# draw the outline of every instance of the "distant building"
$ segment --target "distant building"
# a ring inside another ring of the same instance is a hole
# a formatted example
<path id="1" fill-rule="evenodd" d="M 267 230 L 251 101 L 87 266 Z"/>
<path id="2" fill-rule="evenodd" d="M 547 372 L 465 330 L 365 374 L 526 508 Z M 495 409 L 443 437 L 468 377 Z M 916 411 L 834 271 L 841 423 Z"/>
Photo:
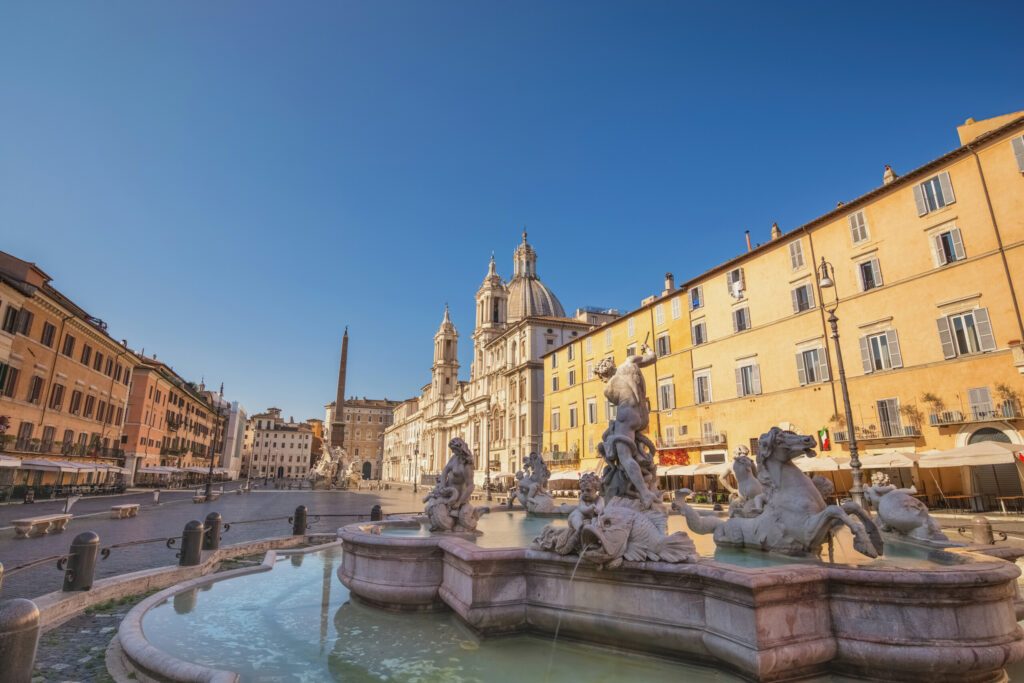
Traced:
<path id="1" fill-rule="evenodd" d="M 242 472 L 252 477 L 268 477 L 282 479 L 300 479 L 307 477 L 312 461 L 313 429 L 308 423 L 297 423 L 292 419 L 284 421 L 279 408 L 269 408 L 266 412 L 257 414 L 248 419 L 244 438 Z"/>

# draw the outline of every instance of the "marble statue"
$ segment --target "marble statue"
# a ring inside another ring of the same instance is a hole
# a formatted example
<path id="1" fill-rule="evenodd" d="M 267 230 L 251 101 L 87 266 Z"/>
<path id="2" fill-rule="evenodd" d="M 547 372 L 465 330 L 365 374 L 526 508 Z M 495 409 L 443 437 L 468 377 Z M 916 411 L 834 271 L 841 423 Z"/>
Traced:
<path id="1" fill-rule="evenodd" d="M 597 366 L 595 374 L 607 384 L 603 395 L 616 407 L 615 416 L 604 433 L 597 450 L 607 463 L 603 475 L 603 489 L 606 497 L 628 497 L 638 500 L 643 509 L 649 509 L 658 498 L 654 444 L 642 432 L 647 429 L 649 422 L 649 406 L 644 378 L 640 369 L 653 363 L 657 356 L 644 344 L 639 355 L 630 356 L 617 368 L 612 358 L 605 358 Z"/>
<path id="2" fill-rule="evenodd" d="M 516 483 L 509 495 L 509 503 L 510 507 L 516 499 L 529 513 L 547 513 L 564 511 L 568 506 L 556 506 L 554 500 L 547 490 L 547 484 L 551 474 L 541 455 L 532 451 L 524 463 L 524 469 L 516 473 Z"/>
<path id="3" fill-rule="evenodd" d="M 749 449 L 742 445 L 736 448 L 733 466 L 733 470 L 737 483 L 738 494 L 730 502 L 730 514 L 739 517 L 755 517 L 761 513 L 766 502 L 765 487 L 757 477 L 755 465 L 749 457 Z"/>
<path id="4" fill-rule="evenodd" d="M 570 512 L 568 526 L 549 526 L 534 540 L 533 547 L 564 555 L 577 555 L 582 559 L 601 568 L 615 569 L 625 561 L 657 561 L 674 563 L 696 561 L 697 556 L 692 540 L 683 532 L 667 533 L 667 510 L 660 500 L 654 458 L 654 444 L 641 432 L 648 427 L 649 410 L 645 384 L 639 368 L 654 361 L 654 354 L 644 345 L 641 356 L 630 356 L 617 368 L 609 358 L 601 361 L 595 373 L 607 383 L 605 395 L 616 408 L 616 414 L 605 431 L 598 449 L 606 462 L 602 478 L 590 473 L 581 478 L 579 504 Z"/>
<path id="5" fill-rule="evenodd" d="M 335 484 L 338 477 L 344 470 L 344 462 L 346 458 L 346 454 L 343 448 L 337 446 L 332 448 L 325 443 L 322 448 L 321 456 L 313 467 L 312 466 L 306 478 L 314 482 L 320 481 L 325 482 L 329 485 Z"/>
<path id="6" fill-rule="evenodd" d="M 702 534 L 712 533 L 717 545 L 755 549 L 795 555 L 820 555 L 823 543 L 837 527 L 844 526 L 852 531 L 855 550 L 873 559 L 882 553 L 883 545 L 881 535 L 869 514 L 852 500 L 839 505 L 827 505 L 815 484 L 790 461 L 801 454 L 814 457 L 815 438 L 774 427 L 762 436 L 758 440 L 757 470 L 766 474 L 760 480 L 767 483 L 762 511 L 751 518 L 732 513 L 728 519 L 701 515 L 684 501 L 691 491 L 684 489 L 678 490 L 673 507 L 683 513 L 692 532 Z"/>
<path id="7" fill-rule="evenodd" d="M 425 504 L 425 512 L 431 532 L 443 532 L 454 531 L 471 532 L 475 531 L 479 517 L 489 509 L 473 507 L 469 501 L 474 488 L 474 458 L 467 444 L 460 438 L 454 438 L 448 443 L 452 455 L 439 476 L 436 485 L 423 500 Z"/>
<path id="8" fill-rule="evenodd" d="M 943 545 L 951 545 L 950 539 L 942 532 L 938 523 L 930 516 L 926 504 L 914 497 L 917 488 L 902 489 L 891 484 L 888 476 L 882 472 L 875 472 L 872 478 L 872 485 L 864 489 L 865 498 L 876 511 L 880 528 L 884 533 L 891 534 L 898 539 Z"/>

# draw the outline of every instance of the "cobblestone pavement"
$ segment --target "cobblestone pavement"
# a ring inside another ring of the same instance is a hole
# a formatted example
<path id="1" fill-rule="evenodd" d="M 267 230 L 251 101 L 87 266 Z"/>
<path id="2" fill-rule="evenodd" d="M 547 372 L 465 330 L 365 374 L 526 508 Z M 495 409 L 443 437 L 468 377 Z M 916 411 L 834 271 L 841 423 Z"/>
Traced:
<path id="1" fill-rule="evenodd" d="M 96 531 L 103 546 L 142 539 L 180 537 L 184 525 L 191 520 L 203 520 L 208 513 L 218 511 L 226 523 L 272 518 L 280 519 L 252 524 L 236 524 L 223 534 L 222 543 L 226 545 L 289 534 L 291 528 L 286 519 L 298 505 L 306 505 L 311 517 L 317 514 L 348 514 L 368 516 L 372 505 L 380 504 L 386 513 L 405 512 L 421 509 L 420 497 L 407 490 L 368 492 L 259 490 L 249 494 L 225 494 L 217 502 L 192 504 L 190 491 L 183 496 L 161 495 L 160 505 L 153 505 L 151 493 L 136 518 L 114 519 L 109 518 L 109 506 L 122 500 L 107 499 L 100 512 L 93 516 L 76 515 L 65 532 L 27 539 L 16 539 L 13 528 L 0 528 L 0 561 L 8 570 L 41 558 L 66 553 L 73 538 L 82 531 Z M 176 550 L 167 548 L 162 541 L 148 544 L 114 549 L 108 559 L 98 562 L 96 579 L 132 571 L 174 564 Z M 63 577 L 52 562 L 5 577 L 0 593 L 1 598 L 25 597 L 29 598 L 60 589 Z M 309 526 L 312 531 L 332 531 L 357 517 L 325 517 Z M 84 500 L 75 505 L 73 512 L 78 513 Z M 34 507 L 34 514 L 44 514 L 41 507 Z"/>

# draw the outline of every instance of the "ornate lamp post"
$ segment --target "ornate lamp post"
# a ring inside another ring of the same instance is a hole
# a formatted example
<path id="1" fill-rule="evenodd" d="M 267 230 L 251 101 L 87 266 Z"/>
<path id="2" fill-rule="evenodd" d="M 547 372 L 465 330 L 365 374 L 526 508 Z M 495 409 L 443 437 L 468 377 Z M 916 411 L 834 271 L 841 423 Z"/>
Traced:
<path id="1" fill-rule="evenodd" d="M 415 495 L 418 491 L 418 486 L 419 454 L 419 450 L 418 446 L 414 448 L 414 459 L 412 465 L 413 465 L 411 474 L 413 478 L 413 492 Z"/>
<path id="2" fill-rule="evenodd" d="M 836 311 L 839 303 L 838 293 L 835 289 L 833 266 L 822 257 L 821 262 L 817 269 L 819 289 L 833 289 L 835 296 L 831 306 L 826 306 L 823 295 L 821 304 L 829 313 L 828 320 L 835 349 L 839 377 L 844 406 L 846 424 L 849 431 L 850 462 L 853 484 L 850 492 L 854 501 L 859 505 L 863 505 L 863 480 L 852 410 L 840 344 L 840 336 L 838 331 Z"/>

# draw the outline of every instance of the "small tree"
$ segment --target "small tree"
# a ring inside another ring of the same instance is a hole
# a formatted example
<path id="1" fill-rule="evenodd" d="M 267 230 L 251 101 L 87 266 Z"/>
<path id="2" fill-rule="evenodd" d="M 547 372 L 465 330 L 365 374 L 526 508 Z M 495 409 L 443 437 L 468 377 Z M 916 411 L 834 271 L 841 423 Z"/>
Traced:
<path id="1" fill-rule="evenodd" d="M 834 415 L 830 418 L 830 422 L 835 425 L 837 429 L 844 429 L 846 426 L 846 420 L 844 415 L 838 414 L 832 414 Z"/>
<path id="2" fill-rule="evenodd" d="M 913 427 L 920 429 L 923 419 L 923 415 L 920 409 L 914 404 L 904 404 L 900 406 L 899 411 L 902 417 L 906 419 Z"/>
<path id="3" fill-rule="evenodd" d="M 1011 407 L 1016 408 L 1020 405 L 1019 401 L 1020 399 L 1019 393 L 1006 383 L 999 383 L 995 385 L 996 391 L 1002 402 L 1009 404 Z"/>
<path id="4" fill-rule="evenodd" d="M 943 400 L 935 394 L 928 392 L 924 392 L 921 397 L 921 400 L 925 403 L 929 405 L 934 413 L 939 414 L 945 410 L 945 405 Z"/>

